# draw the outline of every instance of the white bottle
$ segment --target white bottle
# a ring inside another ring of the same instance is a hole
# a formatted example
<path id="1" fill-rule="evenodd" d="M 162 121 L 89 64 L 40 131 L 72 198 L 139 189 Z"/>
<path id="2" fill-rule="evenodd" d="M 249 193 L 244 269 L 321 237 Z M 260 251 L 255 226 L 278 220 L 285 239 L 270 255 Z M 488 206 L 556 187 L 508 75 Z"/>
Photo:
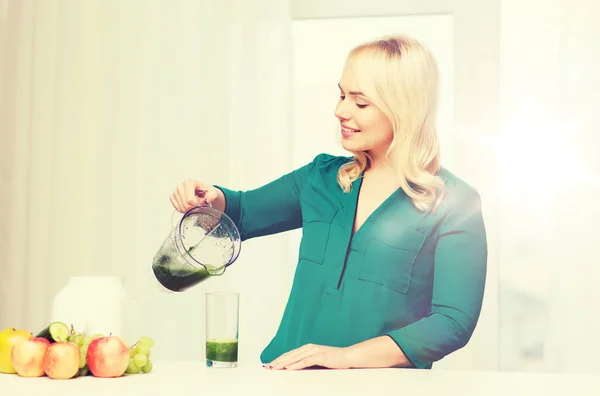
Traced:
<path id="1" fill-rule="evenodd" d="M 136 334 L 137 328 L 137 311 L 135 301 L 129 298 L 121 277 L 101 276 L 71 276 L 66 286 L 58 293 L 54 299 L 52 308 L 51 321 L 62 321 L 70 327 L 73 326 L 75 331 L 90 335 L 99 334 L 121 336 L 130 346 L 140 336 Z"/>

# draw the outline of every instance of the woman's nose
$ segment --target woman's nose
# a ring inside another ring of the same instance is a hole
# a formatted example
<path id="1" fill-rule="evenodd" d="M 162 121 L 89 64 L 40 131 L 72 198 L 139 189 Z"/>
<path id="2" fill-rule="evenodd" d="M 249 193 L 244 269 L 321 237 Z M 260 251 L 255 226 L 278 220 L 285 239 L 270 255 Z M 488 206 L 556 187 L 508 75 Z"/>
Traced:
<path id="1" fill-rule="evenodd" d="M 341 120 L 348 120 L 350 117 L 349 111 L 345 110 L 344 102 L 341 99 L 336 106 L 334 112 L 335 117 Z"/>

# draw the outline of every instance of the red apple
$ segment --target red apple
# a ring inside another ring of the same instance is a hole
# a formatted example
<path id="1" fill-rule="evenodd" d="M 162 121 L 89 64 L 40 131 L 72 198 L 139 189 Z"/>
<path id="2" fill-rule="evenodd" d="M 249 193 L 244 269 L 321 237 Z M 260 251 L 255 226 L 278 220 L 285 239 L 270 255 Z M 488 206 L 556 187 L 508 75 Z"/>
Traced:
<path id="1" fill-rule="evenodd" d="M 86 356 L 88 367 L 94 376 L 108 378 L 122 376 L 125 372 L 129 363 L 130 357 L 130 350 L 122 339 L 117 336 L 110 336 L 95 339 L 89 344 Z"/>
<path id="2" fill-rule="evenodd" d="M 69 379 L 74 377 L 79 371 L 80 357 L 80 351 L 78 345 L 73 342 L 56 342 L 49 345 L 43 360 L 43 365 L 45 373 L 52 379 Z"/>
<path id="3" fill-rule="evenodd" d="M 50 344 L 48 340 L 44 338 L 31 338 L 23 342 L 17 344 L 12 348 L 11 357 L 11 361 L 18 375 L 24 377 L 42 377 L 45 373 L 43 363 L 44 357 Z"/>

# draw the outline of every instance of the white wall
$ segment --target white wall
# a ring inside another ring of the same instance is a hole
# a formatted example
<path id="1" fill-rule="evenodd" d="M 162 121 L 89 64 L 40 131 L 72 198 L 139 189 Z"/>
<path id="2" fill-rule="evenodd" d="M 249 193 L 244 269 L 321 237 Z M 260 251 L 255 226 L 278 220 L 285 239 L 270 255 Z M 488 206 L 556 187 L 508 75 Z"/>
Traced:
<path id="1" fill-rule="evenodd" d="M 572 372 L 600 372 L 600 366 L 596 359 L 600 351 L 595 339 L 600 331 L 600 321 L 593 311 L 600 301 L 600 291 L 596 282 L 600 275 L 597 227 L 600 215 L 595 204 L 600 196 L 600 164 L 597 159 L 596 149 L 600 143 L 595 114 L 600 104 L 599 48 L 600 28 L 595 18 L 600 11 L 600 3 L 593 0 L 561 1 L 532 1 L 502 0 L 501 5 L 501 77 L 502 141 L 498 146 L 502 168 L 500 178 L 502 204 L 501 241 L 501 286 L 507 301 L 501 301 L 506 317 L 501 320 L 502 369 Z"/>
<path id="2" fill-rule="evenodd" d="M 152 258 L 169 231 L 172 211 L 169 196 L 177 184 L 190 177 L 241 189 L 260 185 L 289 170 L 288 102 L 289 3 L 266 0 L 156 1 L 151 4 L 143 0 L 21 1 L 0 0 L 0 111 L 3 152 L 9 153 L 0 164 L 0 230 L 0 250 L 5 258 L 0 261 L 0 325 L 39 331 L 49 322 L 53 298 L 73 275 L 116 275 L 122 277 L 131 297 L 137 300 L 141 310 L 140 335 L 147 334 L 157 340 L 152 354 L 156 359 L 203 360 L 204 292 L 229 288 L 241 292 L 240 359 L 257 363 L 260 351 L 275 332 L 290 280 L 285 235 L 244 244 L 242 255 L 226 275 L 185 293 L 170 295 L 157 291 L 151 268 Z M 265 141 L 280 147 L 265 156 Z"/>

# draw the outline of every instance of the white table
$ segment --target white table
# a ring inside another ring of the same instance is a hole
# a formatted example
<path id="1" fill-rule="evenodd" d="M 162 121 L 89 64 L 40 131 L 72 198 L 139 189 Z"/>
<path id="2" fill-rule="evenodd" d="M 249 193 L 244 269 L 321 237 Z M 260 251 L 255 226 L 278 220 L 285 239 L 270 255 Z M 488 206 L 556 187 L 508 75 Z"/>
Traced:
<path id="1" fill-rule="evenodd" d="M 119 395 L 166 395 L 170 396 L 191 395 L 197 396 L 246 395 L 370 395 L 379 394 L 402 395 L 472 395 L 482 396 L 497 395 L 507 396 L 562 395 L 573 396 L 600 395 L 600 376 L 533 373 L 476 372 L 458 371 L 399 369 L 276 371 L 266 370 L 259 365 L 240 365 L 236 368 L 222 369 L 207 368 L 203 362 L 159 362 L 154 362 L 154 372 L 144 375 L 140 374 L 111 379 L 102 379 L 89 376 L 70 380 L 52 380 L 47 377 L 35 378 L 21 378 L 16 375 L 0 374 L 0 396 L 19 396 L 48 394 L 55 395 Z"/>

